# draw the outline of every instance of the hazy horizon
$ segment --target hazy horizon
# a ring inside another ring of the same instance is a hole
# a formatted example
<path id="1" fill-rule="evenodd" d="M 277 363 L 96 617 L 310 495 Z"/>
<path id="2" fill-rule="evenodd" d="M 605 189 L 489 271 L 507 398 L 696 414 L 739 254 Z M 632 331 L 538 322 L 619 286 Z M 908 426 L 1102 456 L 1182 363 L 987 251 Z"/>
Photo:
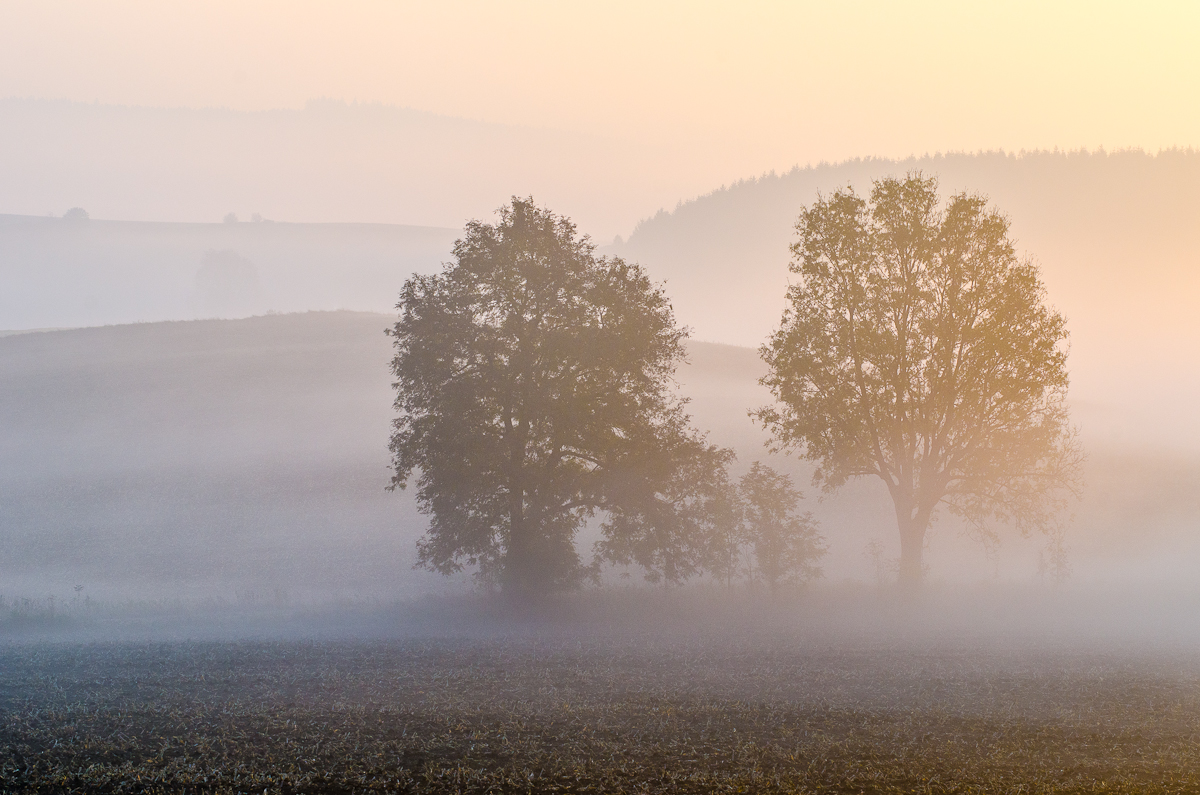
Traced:
<path id="1" fill-rule="evenodd" d="M 968 3 L 940 0 L 634 2 L 313 0 L 6 0 L 0 4 L 0 789 L 5 791 L 372 792 L 1200 792 L 1200 115 L 1200 5 L 1167 0 Z"/>
<path id="2" fill-rule="evenodd" d="M 764 169 L 741 166 L 715 168 L 677 145 L 518 122 L 496 122 L 380 102 L 314 97 L 299 106 L 253 109 L 123 104 L 11 96 L 0 98 L 0 177 L 0 214 L 47 217 L 81 206 L 94 219 L 134 222 L 219 223 L 228 215 L 291 223 L 358 223 L 461 228 L 467 221 L 487 218 L 512 195 L 528 196 L 569 216 L 600 245 L 631 237 L 646 221 L 745 183 L 806 171 L 820 171 L 874 162 L 930 162 L 945 158 L 1142 153 L 1151 156 L 1196 150 L 1195 138 L 1153 146 L 1135 142 L 1115 147 L 1100 144 L 923 148 L 850 152 L 830 158 L 799 150 Z"/>
<path id="3" fill-rule="evenodd" d="M 879 3 L 606 4 L 596 8 L 527 0 L 496 7 L 464 1 L 429 6 L 372 2 L 293 4 L 220 0 L 195 7 L 162 6 L 145 0 L 84 1 L 61 14 L 56 5 L 20 0 L 0 8 L 0 212 L 42 215 L 81 205 L 97 218 L 213 222 L 230 212 L 298 222 L 378 222 L 455 227 L 489 214 L 513 195 L 530 195 L 577 220 L 600 244 L 630 233 L 638 221 L 740 179 L 868 157 L 895 159 L 953 153 L 1143 149 L 1152 153 L 1200 145 L 1200 113 L 1189 99 L 1200 91 L 1200 65 L 1182 56 L 1200 29 L 1200 13 L 1178 4 L 1034 4 L 977 7 L 931 0 L 900 5 Z"/>
<path id="4" fill-rule="evenodd" d="M 1133 15 L 1117 7 L 1092 7 L 1085 21 L 1068 9 L 1015 5 L 991 11 L 922 1 L 908 7 L 751 4 L 733 9 L 612 6 L 604 13 L 525 1 L 506 14 L 464 2 L 435 9 L 364 3 L 300 8 L 218 2 L 193 10 L 122 0 L 80 4 L 66 17 L 20 1 L 0 9 L 0 122 L 0 331 L 108 326 L 119 337 L 138 323 L 279 315 L 284 326 L 306 310 L 391 313 L 405 278 L 438 270 L 468 220 L 489 221 L 510 196 L 526 196 L 573 221 L 601 250 L 637 261 L 665 288 L 679 322 L 700 342 L 756 348 L 780 322 L 796 215 L 819 196 L 849 185 L 865 194 L 873 179 L 917 169 L 939 177 L 943 193 L 980 192 L 1011 220 L 1014 243 L 1041 266 L 1049 303 L 1066 314 L 1071 346 L 1072 406 L 1086 442 L 1104 453 L 1096 477 L 1119 484 L 1118 471 L 1165 502 L 1156 527 L 1187 523 L 1185 476 L 1161 494 L 1150 483 L 1173 459 L 1187 473 L 1200 446 L 1200 423 L 1188 408 L 1200 399 L 1200 370 L 1190 357 L 1200 335 L 1191 297 L 1199 287 L 1200 113 L 1182 99 L 1200 84 L 1200 68 L 1171 59 L 1200 17 L 1165 5 Z M 744 413 L 767 395 L 743 375 L 705 385 L 705 422 L 755 440 Z M 858 551 L 845 552 L 833 570 L 853 572 L 864 566 Z M 90 219 L 61 217 L 79 207 Z M 1025 58 L 994 60 L 1016 50 Z"/>
<path id="5" fill-rule="evenodd" d="M 66 15 L 56 5 L 25 1 L 5 4 L 0 34 L 0 95 L 157 107 L 227 107 L 241 110 L 296 109 L 319 97 L 409 107 L 436 114 L 669 145 L 709 157 L 696 170 L 718 167 L 731 174 L 760 173 L 802 162 L 834 161 L 867 154 L 889 157 L 936 151 L 1140 146 L 1156 149 L 1200 143 L 1200 115 L 1191 104 L 1171 100 L 1196 95 L 1200 65 L 1184 56 L 1200 23 L 1197 9 L 1176 3 L 1019 3 L 976 7 L 936 0 L 905 3 L 828 3 L 649 4 L 621 1 L 590 8 L 529 0 L 497 6 L 462 1 L 429 5 L 359 2 L 297 6 L 275 0 L 250 4 L 221 0 L 194 7 L 164 6 L 144 0 L 74 2 Z"/>
<path id="6" fill-rule="evenodd" d="M 627 222 L 615 240 L 593 235 L 601 250 L 639 262 L 665 286 L 678 318 L 698 340 L 756 347 L 777 326 L 783 307 L 795 218 L 818 195 L 849 183 L 865 194 L 874 178 L 915 169 L 939 176 L 944 194 L 962 190 L 984 194 L 1010 219 L 1017 248 L 1040 263 L 1049 302 L 1066 314 L 1071 337 L 1072 395 L 1085 428 L 1110 442 L 1189 450 L 1200 447 L 1200 424 L 1185 408 L 1200 399 L 1200 371 L 1186 359 L 1200 333 L 1190 297 L 1197 286 L 1200 152 L 1174 149 L 1155 155 L 1131 149 L 1123 152 L 1051 152 L 955 154 L 892 160 L 870 156 L 712 185 L 663 209 Z M 519 157 L 490 166 L 510 129 L 440 120 L 475 137 L 439 137 L 427 114 L 330 103 L 302 112 L 147 112 L 65 103 L 0 103 L 0 115 L 21 109 L 24 126 L 0 127 L 0 141 L 66 116 L 58 135 L 78 145 L 66 148 L 45 129 L 42 158 L 22 160 L 25 178 L 0 181 L 0 200 L 82 181 L 94 191 L 127 201 L 130 214 L 172 196 L 199 215 L 196 202 L 223 209 L 233 202 L 215 198 L 232 183 L 303 200 L 305 183 L 326 185 L 319 198 L 351 196 L 341 211 L 346 218 L 387 208 L 379 196 L 395 197 L 392 213 L 402 215 L 405 202 L 431 213 L 453 206 L 475 206 L 472 218 L 489 222 L 511 174 L 521 172 L 552 182 L 574 181 L 555 202 L 535 192 L 534 200 L 575 220 L 582 234 L 595 232 L 577 206 L 599 213 L 624 183 L 625 172 L 608 169 L 597 192 L 592 180 L 544 159 L 535 145 L 519 149 Z M 0 300 L 0 329 L 9 330 L 339 309 L 389 312 L 404 280 L 414 272 L 433 273 L 448 257 L 462 226 L 418 227 L 394 224 L 292 223 L 284 215 L 249 211 L 266 203 L 234 206 L 239 223 L 224 223 L 215 209 L 206 223 L 108 221 L 98 204 L 81 203 L 95 220 L 79 224 L 40 218 L 0 218 L 0 270 L 9 280 Z M 347 165 L 347 140 L 383 141 L 390 135 L 413 141 L 388 168 L 421 168 L 402 185 L 365 150 Z M 244 286 L 227 267 L 216 282 L 207 274 L 217 260 L 243 263 Z M 131 139 L 101 158 L 95 148 L 115 139 Z M 461 164 L 455 156 L 463 147 L 483 147 Z M 270 174 L 255 170 L 254 162 L 273 157 Z M 422 193 L 418 186 L 437 183 L 441 192 Z M 404 153 L 415 147 L 425 154 L 421 162 Z M 289 144 L 267 148 L 274 134 Z M 90 144 L 88 132 L 107 130 Z M 54 153 L 72 151 L 75 163 Z M 162 177 L 167 162 L 180 164 Z M 57 173 L 42 167 L 53 158 Z"/>

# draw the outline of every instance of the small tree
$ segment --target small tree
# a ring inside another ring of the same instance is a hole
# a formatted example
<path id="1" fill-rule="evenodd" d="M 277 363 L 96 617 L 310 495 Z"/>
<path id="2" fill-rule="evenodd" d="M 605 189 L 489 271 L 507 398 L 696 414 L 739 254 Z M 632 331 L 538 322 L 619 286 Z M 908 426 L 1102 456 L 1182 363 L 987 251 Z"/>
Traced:
<path id="1" fill-rule="evenodd" d="M 797 514 L 797 509 L 802 496 L 790 477 L 756 461 L 739 483 L 744 521 L 744 536 L 752 551 L 758 577 L 765 581 L 772 593 L 783 583 L 804 583 L 820 575 L 819 559 L 826 554 L 827 548 L 817 529 L 817 524 L 810 513 Z"/>
<path id="2" fill-rule="evenodd" d="M 617 259 L 598 258 L 588 237 L 578 237 L 571 221 L 515 197 L 495 225 L 471 221 L 440 275 L 415 276 L 405 284 L 399 302 L 400 317 L 394 328 L 397 417 L 391 442 L 394 474 L 390 488 L 403 488 L 415 471 L 418 506 L 433 519 L 418 547 L 420 565 L 446 574 L 471 566 L 515 595 L 534 596 L 576 586 L 589 573 L 576 552 L 574 538 L 579 527 L 599 510 L 607 515 L 600 555 L 634 561 L 671 580 L 686 576 L 694 569 L 692 529 L 704 505 L 703 484 L 721 480 L 729 454 L 710 445 L 691 426 L 682 401 L 671 390 L 673 370 L 684 354 L 685 331 L 676 325 L 668 299 L 639 266 Z"/>
<path id="3" fill-rule="evenodd" d="M 901 540 L 900 581 L 912 585 L 921 579 L 924 538 L 936 510 L 943 503 L 984 535 L 988 518 L 1011 522 L 1023 533 L 1052 526 L 1067 497 L 1077 489 L 1081 455 L 1067 417 L 1066 329 L 1062 316 L 1044 304 L 1044 290 L 1035 264 L 1017 257 L 1008 235 L 1008 221 L 979 197 L 959 194 L 940 205 L 935 179 L 913 174 L 876 181 L 868 202 L 849 188 L 820 199 L 800 214 L 791 270 L 797 275 L 780 328 L 760 351 L 771 369 L 763 380 L 779 402 L 755 413 L 774 436 L 776 448 L 793 448 L 818 465 L 813 482 L 834 490 L 852 478 L 871 475 L 885 481 L 894 505 Z"/>
<path id="4" fill-rule="evenodd" d="M 705 515 L 707 520 L 703 526 L 703 542 L 700 552 L 700 568 L 730 588 L 738 577 L 747 573 L 745 563 L 747 536 L 744 521 L 745 508 L 742 496 L 737 484 L 725 479 L 712 493 Z"/>

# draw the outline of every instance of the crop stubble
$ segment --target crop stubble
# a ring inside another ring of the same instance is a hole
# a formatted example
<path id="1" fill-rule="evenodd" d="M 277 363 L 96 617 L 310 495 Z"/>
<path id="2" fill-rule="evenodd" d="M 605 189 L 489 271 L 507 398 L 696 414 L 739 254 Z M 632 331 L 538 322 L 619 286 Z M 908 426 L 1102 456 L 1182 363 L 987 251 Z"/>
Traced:
<path id="1" fill-rule="evenodd" d="M 0 787 L 11 792 L 850 792 L 1197 792 L 1200 786 L 1200 671 L 1187 660 L 1090 654 L 903 649 L 811 650 L 783 642 L 758 646 L 649 639 L 608 642 L 530 638 L 505 640 L 308 643 L 41 644 L 0 647 Z"/>

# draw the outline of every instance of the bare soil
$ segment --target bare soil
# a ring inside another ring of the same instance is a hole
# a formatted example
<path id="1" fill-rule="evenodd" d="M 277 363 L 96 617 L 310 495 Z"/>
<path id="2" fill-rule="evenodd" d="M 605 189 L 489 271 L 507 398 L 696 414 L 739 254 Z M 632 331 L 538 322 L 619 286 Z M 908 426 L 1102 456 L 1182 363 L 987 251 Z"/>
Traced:
<path id="1" fill-rule="evenodd" d="M 357 643 L 275 642 L 135 644 L 35 644 L 0 647 L 0 789 L 7 792 L 530 792 L 1156 793 L 1200 791 L 1200 664 L 1179 657 L 1024 651 L 890 648 L 821 649 L 786 640 L 749 646 L 727 641 L 673 640 L 644 636 L 619 640 L 544 638 Z"/>

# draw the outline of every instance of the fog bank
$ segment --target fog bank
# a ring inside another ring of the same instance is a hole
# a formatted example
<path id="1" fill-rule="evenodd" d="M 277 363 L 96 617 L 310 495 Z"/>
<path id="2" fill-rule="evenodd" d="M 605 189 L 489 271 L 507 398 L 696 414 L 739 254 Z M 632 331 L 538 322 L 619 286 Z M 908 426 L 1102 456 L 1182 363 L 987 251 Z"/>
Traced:
<path id="1" fill-rule="evenodd" d="M 448 579 L 413 569 L 415 543 L 426 527 L 410 492 L 387 493 L 392 393 L 387 314 L 332 312 L 221 320 L 142 324 L 0 336 L 0 411 L 6 419 L 6 442 L 0 456 L 0 595 L 73 599 L 79 593 L 97 599 L 220 599 L 235 603 L 310 603 L 341 599 L 395 599 L 471 588 L 468 576 Z M 1187 588 L 1200 553 L 1194 532 L 1200 457 L 1098 446 L 1090 451 L 1086 491 L 1067 539 L 1073 570 L 1069 587 Z M 881 484 L 864 479 L 826 498 L 809 488 L 810 468 L 793 458 L 776 457 L 770 463 L 794 475 L 830 544 L 820 588 L 856 583 L 868 589 L 891 579 L 898 548 L 891 505 Z M 764 367 L 752 349 L 693 342 L 677 378 L 698 426 L 739 453 L 736 475 L 766 456 L 763 435 L 745 413 L 770 398 L 757 381 Z M 999 550 L 988 550 L 946 516 L 934 526 L 928 556 L 931 584 L 1005 584 L 1038 590 L 1052 587 L 1041 558 L 1043 539 L 1006 536 Z M 609 578 L 615 587 L 642 587 L 634 569 L 629 579 Z"/>

